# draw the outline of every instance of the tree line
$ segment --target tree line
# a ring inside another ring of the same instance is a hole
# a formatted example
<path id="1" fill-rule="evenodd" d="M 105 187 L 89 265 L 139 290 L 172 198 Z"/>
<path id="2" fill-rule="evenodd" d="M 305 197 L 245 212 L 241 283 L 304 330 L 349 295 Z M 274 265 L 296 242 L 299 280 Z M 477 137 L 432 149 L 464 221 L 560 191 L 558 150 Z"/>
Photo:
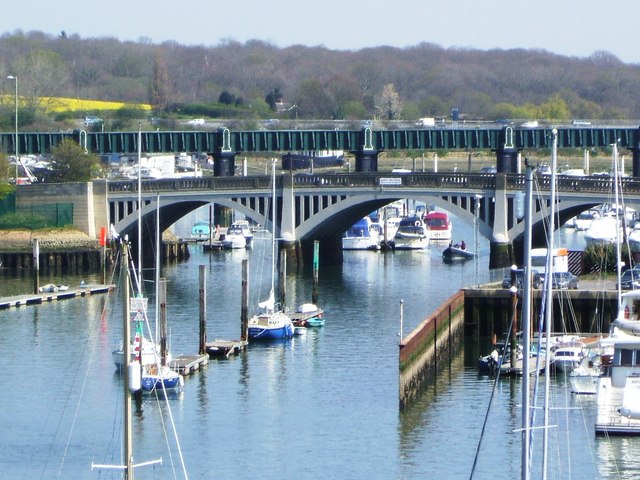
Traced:
<path id="1" fill-rule="evenodd" d="M 0 36 L 0 69 L 4 75 L 18 76 L 20 83 L 20 128 L 40 129 L 63 128 L 71 115 L 44 115 L 53 97 L 82 98 L 152 104 L 154 118 L 172 119 L 187 116 L 201 116 L 225 118 L 344 119 L 416 120 L 422 117 L 448 118 L 455 107 L 463 118 L 491 120 L 506 118 L 562 120 L 575 119 L 640 119 L 640 102 L 636 93 L 640 88 L 640 69 L 638 65 L 625 64 L 607 52 L 597 52 L 586 58 L 567 57 L 539 50 L 480 50 L 442 47 L 426 43 L 404 48 L 380 47 L 349 51 L 339 51 L 298 45 L 282 48 L 257 40 L 241 43 L 227 40 L 215 46 L 187 46 L 172 42 L 154 44 L 143 38 L 137 42 L 121 41 L 114 38 L 84 38 L 62 32 L 58 35 L 19 31 Z M 0 129 L 11 130 L 14 122 L 13 82 L 5 80 L 0 83 Z M 122 123 L 141 112 L 119 112 Z"/>

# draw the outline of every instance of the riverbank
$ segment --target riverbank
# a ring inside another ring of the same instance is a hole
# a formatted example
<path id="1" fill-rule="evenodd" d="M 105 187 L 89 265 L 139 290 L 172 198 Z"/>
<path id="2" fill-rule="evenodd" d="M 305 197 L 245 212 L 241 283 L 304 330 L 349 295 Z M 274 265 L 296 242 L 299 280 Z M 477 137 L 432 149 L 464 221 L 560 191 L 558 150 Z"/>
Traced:
<path id="1" fill-rule="evenodd" d="M 88 251 L 95 250 L 99 250 L 99 241 L 90 238 L 84 233 L 78 230 L 66 229 L 48 229 L 46 230 L 0 230 L 0 253 L 23 253 L 32 252 L 33 248 L 33 240 L 38 239 L 40 251 L 44 253 L 51 252 Z"/>

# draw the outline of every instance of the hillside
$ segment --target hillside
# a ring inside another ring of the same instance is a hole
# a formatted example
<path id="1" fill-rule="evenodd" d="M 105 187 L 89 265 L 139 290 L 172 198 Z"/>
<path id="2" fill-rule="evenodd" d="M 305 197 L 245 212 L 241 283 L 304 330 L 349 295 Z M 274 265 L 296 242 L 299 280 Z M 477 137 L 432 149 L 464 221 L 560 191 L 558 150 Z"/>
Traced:
<path id="1" fill-rule="evenodd" d="M 213 47 L 123 42 L 112 38 L 84 39 L 77 36 L 51 36 L 36 32 L 3 35 L 0 39 L 0 55 L 2 70 L 20 78 L 20 126 L 38 125 L 45 107 L 43 99 L 51 96 L 153 104 L 156 115 L 168 118 L 177 116 L 259 118 L 316 118 L 346 119 L 379 118 L 412 120 L 426 116 L 449 117 L 453 108 L 458 108 L 462 117 L 482 119 L 514 118 L 593 119 L 640 119 L 640 66 L 624 64 L 611 54 L 599 52 L 587 58 L 566 57 L 539 50 L 496 50 L 448 49 L 425 43 L 406 48 L 379 47 L 353 51 L 334 51 L 319 47 L 293 46 L 281 49 L 261 41 L 229 42 Z M 13 122 L 13 83 L 4 81 L 0 107 L 0 128 L 10 130 Z"/>

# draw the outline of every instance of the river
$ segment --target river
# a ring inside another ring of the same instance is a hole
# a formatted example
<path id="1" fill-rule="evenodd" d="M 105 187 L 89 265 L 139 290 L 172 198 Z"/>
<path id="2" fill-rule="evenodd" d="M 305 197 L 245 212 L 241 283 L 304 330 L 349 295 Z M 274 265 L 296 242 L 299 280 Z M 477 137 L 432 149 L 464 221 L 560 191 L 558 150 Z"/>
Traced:
<path id="1" fill-rule="evenodd" d="M 519 475 L 520 443 L 520 381 L 503 379 L 496 384 L 491 409 L 493 378 L 477 374 L 478 342 L 467 339 L 465 347 L 407 411 L 398 411 L 398 363 L 399 303 L 403 299 L 405 334 L 460 287 L 476 282 L 476 262 L 448 265 L 441 262 L 441 248 L 433 247 L 424 252 L 346 252 L 342 266 L 320 266 L 320 304 L 326 311 L 326 325 L 284 343 L 251 346 L 246 353 L 226 360 L 213 360 L 207 368 L 187 378 L 183 392 L 168 399 L 189 478 L 286 479 L 469 479 L 486 415 L 487 421 L 473 479 L 510 479 Z M 0 353 L 4 366 L 0 464 L 3 478 L 119 478 L 116 471 L 91 469 L 91 463 L 120 463 L 122 393 L 110 354 L 121 337 L 121 312 L 114 294 L 0 311 Z M 207 266 L 207 338 L 238 338 L 241 295 L 241 260 L 248 255 L 250 275 L 250 306 L 265 296 L 269 277 L 269 241 L 258 238 L 254 250 L 206 253 L 194 245 L 190 260 L 162 268 L 167 280 L 171 351 L 176 354 L 197 352 L 198 339 L 198 265 Z M 636 456 L 640 440 L 595 438 L 593 431 L 594 398 L 570 396 L 562 378 L 552 381 L 552 421 L 549 478 L 638 478 L 640 466 Z M 175 478 L 171 465 L 180 463 L 174 448 L 164 447 L 164 431 L 171 432 L 167 406 L 147 398 L 134 407 L 134 458 L 137 463 L 163 456 L 163 466 L 139 467 L 137 478 Z M 311 271 L 288 276 L 287 285 L 291 305 L 310 301 L 312 286 Z M 31 288 L 30 276 L 0 270 L 2 295 Z M 488 271 L 488 242 L 481 240 L 477 282 L 503 277 L 501 273 Z M 454 218 L 454 237 L 473 245 L 473 230 Z M 539 472 L 541 431 L 534 439 L 534 472 Z M 64 279 L 73 286 L 98 277 Z"/>

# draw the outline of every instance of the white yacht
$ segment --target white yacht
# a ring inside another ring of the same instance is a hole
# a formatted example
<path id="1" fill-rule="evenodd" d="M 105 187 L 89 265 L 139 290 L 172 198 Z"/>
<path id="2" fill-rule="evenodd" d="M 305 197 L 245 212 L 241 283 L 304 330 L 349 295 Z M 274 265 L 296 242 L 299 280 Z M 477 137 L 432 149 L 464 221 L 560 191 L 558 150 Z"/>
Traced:
<path id="1" fill-rule="evenodd" d="M 598 379 L 596 393 L 596 413 L 595 430 L 596 434 L 615 435 L 640 435 L 640 291 L 634 290 L 622 294 L 618 317 L 614 320 L 611 333 L 606 342 L 613 347 L 613 353 L 610 362 L 603 362 L 604 372 Z"/>
<path id="2" fill-rule="evenodd" d="M 342 246 L 343 250 L 380 250 L 380 236 L 377 226 L 373 226 L 371 219 L 367 216 L 357 222 L 349 228 L 342 239 Z"/>
<path id="3" fill-rule="evenodd" d="M 407 217 L 401 220 L 397 231 L 393 240 L 395 250 L 420 250 L 428 247 L 430 238 L 429 231 L 422 220 L 417 216 L 412 217 Z"/>

